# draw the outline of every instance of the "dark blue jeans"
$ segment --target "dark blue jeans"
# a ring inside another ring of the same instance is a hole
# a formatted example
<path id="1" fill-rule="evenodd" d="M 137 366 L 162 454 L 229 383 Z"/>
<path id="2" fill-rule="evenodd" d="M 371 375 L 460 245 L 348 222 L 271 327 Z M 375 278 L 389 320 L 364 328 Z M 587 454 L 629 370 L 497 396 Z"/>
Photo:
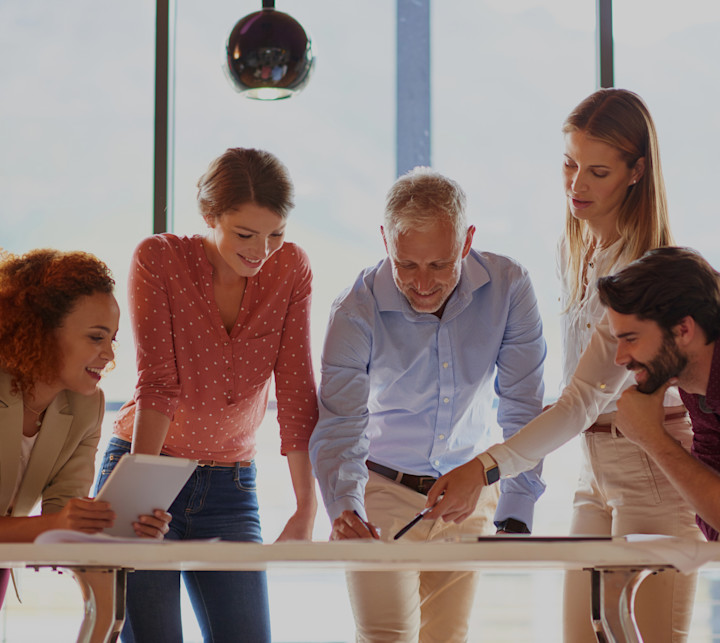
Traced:
<path id="1" fill-rule="evenodd" d="M 179 643 L 183 640 L 180 609 L 180 580 L 182 576 L 202 632 L 205 643 L 269 643 L 271 639 L 267 587 L 265 572 L 136 571 L 127 575 L 126 619 L 121 636 L 123 643 Z M 198 467 L 169 509 L 173 517 L 165 540 L 182 540 L 216 538 L 230 541 L 261 542 L 254 464 L 250 467 Z M 113 436 L 105 453 L 96 488 L 101 487 L 121 456 L 129 451 L 130 443 Z"/>

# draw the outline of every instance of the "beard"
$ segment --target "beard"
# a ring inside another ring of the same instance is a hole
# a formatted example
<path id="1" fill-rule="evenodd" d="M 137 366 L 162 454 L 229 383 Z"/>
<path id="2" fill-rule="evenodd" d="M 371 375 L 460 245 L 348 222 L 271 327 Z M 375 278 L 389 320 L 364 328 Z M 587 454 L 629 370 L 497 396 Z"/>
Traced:
<path id="1" fill-rule="evenodd" d="M 664 334 L 663 343 L 654 358 L 646 364 L 633 361 L 627 365 L 628 370 L 636 371 L 644 368 L 647 374 L 645 381 L 637 384 L 637 390 L 646 394 L 652 394 L 670 379 L 678 376 L 687 365 L 689 359 L 680 352 L 675 343 L 673 335 L 666 331 Z"/>

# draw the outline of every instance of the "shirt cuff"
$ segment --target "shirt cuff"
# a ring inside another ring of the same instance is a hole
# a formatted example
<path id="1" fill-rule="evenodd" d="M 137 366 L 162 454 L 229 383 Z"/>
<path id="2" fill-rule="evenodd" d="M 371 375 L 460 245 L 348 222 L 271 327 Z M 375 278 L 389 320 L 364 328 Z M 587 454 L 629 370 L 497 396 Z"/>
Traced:
<path id="1" fill-rule="evenodd" d="M 503 443 L 498 443 L 488 448 L 486 452 L 491 455 L 498 465 L 501 478 L 511 478 L 534 468 L 541 460 L 532 460 L 524 457 L 511 449 Z"/>
<path id="2" fill-rule="evenodd" d="M 535 503 L 532 499 L 522 494 L 514 493 L 501 493 L 495 515 L 495 522 L 499 522 L 511 518 L 524 522 L 531 531 L 533 526 L 534 509 Z"/>
<path id="3" fill-rule="evenodd" d="M 136 406 L 136 410 L 150 410 L 158 412 L 168 417 L 172 422 L 176 410 L 179 405 L 179 398 L 169 398 L 158 395 L 144 394 L 135 398 Z"/>
<path id="4" fill-rule="evenodd" d="M 327 510 L 331 524 L 346 510 L 357 512 L 363 520 L 368 521 L 363 502 L 360 500 L 351 496 L 344 496 L 334 501 L 334 502 L 327 506 Z"/>
<path id="5" fill-rule="evenodd" d="M 301 437 L 285 437 L 281 436 L 281 455 L 286 456 L 291 451 L 300 451 L 309 452 L 309 438 Z"/>

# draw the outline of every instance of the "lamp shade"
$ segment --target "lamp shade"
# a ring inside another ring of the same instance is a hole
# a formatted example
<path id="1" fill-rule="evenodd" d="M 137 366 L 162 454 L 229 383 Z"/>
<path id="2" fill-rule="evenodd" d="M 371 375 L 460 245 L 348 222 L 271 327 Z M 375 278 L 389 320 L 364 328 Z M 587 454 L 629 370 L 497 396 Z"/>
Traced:
<path id="1" fill-rule="evenodd" d="M 314 61 L 310 39 L 301 25 L 289 15 L 272 9 L 265 8 L 246 16 L 236 23 L 230 34 L 227 44 L 227 71 L 231 82 L 237 91 L 250 98 L 265 100 L 274 100 L 289 97 L 303 88 L 309 80 Z"/>

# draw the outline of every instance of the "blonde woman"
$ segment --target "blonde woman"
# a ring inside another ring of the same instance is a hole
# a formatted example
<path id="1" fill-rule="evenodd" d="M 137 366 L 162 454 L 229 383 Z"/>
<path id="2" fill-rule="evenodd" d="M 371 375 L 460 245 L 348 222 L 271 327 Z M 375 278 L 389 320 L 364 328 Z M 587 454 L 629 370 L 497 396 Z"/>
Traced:
<path id="1" fill-rule="evenodd" d="M 624 389 L 635 384 L 632 373 L 614 363 L 616 343 L 611 336 L 596 286 L 598 278 L 616 272 L 646 251 L 672 242 L 655 126 L 646 105 L 638 95 L 623 89 L 600 89 L 581 102 L 565 120 L 564 186 L 567 202 L 565 231 L 558 248 L 558 265 L 562 283 L 563 391 L 557 402 L 504 443 L 495 445 L 466 465 L 439 480 L 427 499 L 432 505 L 447 488 L 469 494 L 484 483 L 486 471 L 498 466 L 501 477 L 512 477 L 535 466 L 539 460 L 577 434 L 582 433 L 582 466 L 574 503 L 571 534 L 620 535 L 631 533 L 650 533 L 702 539 L 692 511 L 644 451 L 619 434 L 613 422 L 617 400 Z M 695 590 L 695 576 L 666 571 L 648 578 L 639 588 L 636 600 L 636 617 L 645 641 L 677 643 L 686 640 Z M 569 643 L 596 642 L 591 622 L 590 583 L 588 572 L 569 572 L 565 584 L 565 640 Z M 691 426 L 676 388 L 671 388 L 665 398 L 665 427 L 688 451 L 692 440 Z M 461 493 L 449 493 L 427 517 L 452 514 L 459 510 L 446 501 L 461 497 Z"/>

